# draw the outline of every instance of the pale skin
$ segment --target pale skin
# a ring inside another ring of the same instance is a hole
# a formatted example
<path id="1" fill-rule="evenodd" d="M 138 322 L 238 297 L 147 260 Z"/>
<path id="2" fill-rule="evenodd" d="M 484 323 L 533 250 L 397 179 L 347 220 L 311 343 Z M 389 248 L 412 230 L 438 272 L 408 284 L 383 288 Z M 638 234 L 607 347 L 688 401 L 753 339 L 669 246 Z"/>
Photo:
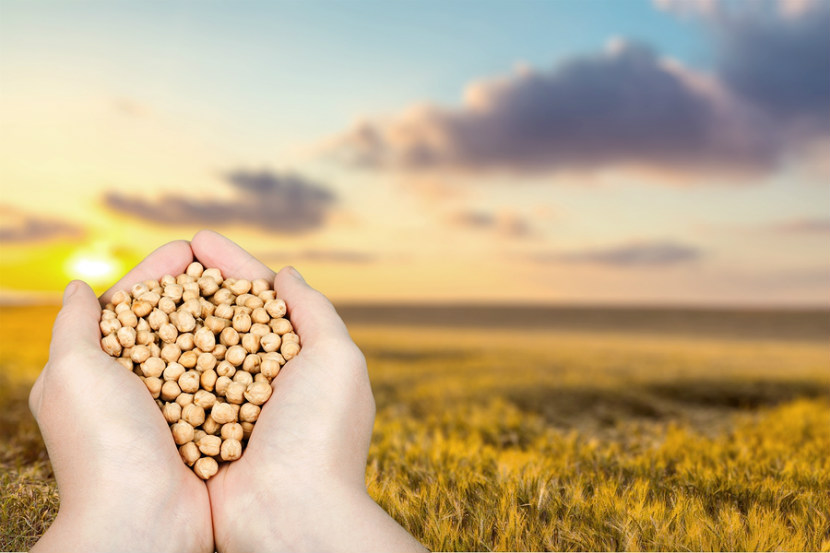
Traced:
<path id="1" fill-rule="evenodd" d="M 365 360 L 328 299 L 311 287 L 290 267 L 276 274 L 228 239 L 211 231 L 200 231 L 190 242 L 176 241 L 159 248 L 101 297 L 104 304 L 115 291 L 146 279 L 181 273 L 193 259 L 237 278 L 268 278 L 288 306 L 289 316 L 303 342 L 302 352 L 285 366 L 273 383 L 273 395 L 263 408 L 242 459 L 226 465 L 205 484 L 182 463 L 164 419 L 141 381 L 100 350 L 100 303 L 86 284 L 74 281 L 66 289 L 63 308 L 55 323 L 49 361 L 31 391 L 30 406 L 40 426 L 55 472 L 61 499 L 60 514 L 32 551 L 120 551 L 137 550 L 214 551 L 299 550 L 424 551 L 423 547 L 369 497 L 365 489 L 364 474 L 375 411 Z"/>

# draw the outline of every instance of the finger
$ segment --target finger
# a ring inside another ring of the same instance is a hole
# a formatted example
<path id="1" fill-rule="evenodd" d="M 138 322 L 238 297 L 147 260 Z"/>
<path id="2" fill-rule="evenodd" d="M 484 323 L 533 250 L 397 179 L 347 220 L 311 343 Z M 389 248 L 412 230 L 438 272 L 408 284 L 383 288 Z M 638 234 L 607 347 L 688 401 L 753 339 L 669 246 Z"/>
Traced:
<path id="1" fill-rule="evenodd" d="M 222 274 L 223 278 L 232 278 L 252 280 L 262 278 L 272 282 L 275 276 L 274 272 L 231 240 L 218 233 L 208 230 L 200 230 L 191 241 L 191 247 L 196 259 L 206 267 L 218 268 Z"/>
<path id="2" fill-rule="evenodd" d="M 84 281 L 76 280 L 69 283 L 65 290 L 63 298 L 63 305 L 55 320 L 50 348 L 50 359 L 59 359 L 67 354 L 80 348 L 93 348 L 102 353 L 99 343 L 100 337 L 99 322 L 101 311 L 100 305 L 92 289 Z"/>
<path id="3" fill-rule="evenodd" d="M 345 325 L 331 302 L 320 292 L 309 286 L 297 270 L 292 267 L 285 267 L 277 275 L 275 281 L 275 287 L 278 296 L 285 300 L 292 325 L 296 328 L 296 333 L 302 337 L 303 345 L 311 345 L 315 342 L 327 338 L 345 339 L 351 340 Z"/>
<path id="4" fill-rule="evenodd" d="M 181 274 L 193 260 L 193 253 L 188 242 L 183 239 L 165 244 L 151 253 L 101 296 L 100 302 L 103 306 L 110 301 L 114 293 L 119 290 L 128 290 L 136 283 L 151 279 L 156 280 L 167 274 L 175 276 Z"/>

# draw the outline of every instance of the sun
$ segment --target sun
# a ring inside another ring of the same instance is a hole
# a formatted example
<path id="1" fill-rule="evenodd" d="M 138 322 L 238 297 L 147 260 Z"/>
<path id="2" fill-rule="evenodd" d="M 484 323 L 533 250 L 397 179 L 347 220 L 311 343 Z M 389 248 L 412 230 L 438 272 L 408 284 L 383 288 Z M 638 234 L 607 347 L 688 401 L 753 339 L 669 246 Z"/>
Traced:
<path id="1" fill-rule="evenodd" d="M 92 286 L 102 285 L 114 282 L 115 277 L 118 275 L 120 268 L 120 263 L 106 252 L 96 251 L 79 251 L 73 255 L 67 260 L 66 267 L 66 272 L 69 277 L 73 279 L 80 279 L 85 281 Z"/>

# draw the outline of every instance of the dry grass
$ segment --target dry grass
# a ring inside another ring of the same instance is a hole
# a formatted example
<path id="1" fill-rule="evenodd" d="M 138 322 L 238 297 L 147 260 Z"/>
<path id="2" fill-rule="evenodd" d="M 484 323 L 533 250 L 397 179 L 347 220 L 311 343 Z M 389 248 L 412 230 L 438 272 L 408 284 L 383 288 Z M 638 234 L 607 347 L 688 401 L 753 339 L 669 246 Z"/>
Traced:
<path id="1" fill-rule="evenodd" d="M 769 335 L 716 338 L 705 332 L 663 334 L 533 328 L 521 331 L 494 328 L 382 327 L 352 325 L 353 335 L 367 356 L 379 410 L 367 473 L 370 494 L 430 549 L 506 550 L 830 550 L 830 365 L 826 339 L 788 335 L 786 340 L 771 339 Z M 53 309 L 41 308 L 19 319 L 0 311 L 4 341 L 0 342 L 0 550 L 29 549 L 55 516 L 58 500 L 45 451 L 26 407 L 26 391 L 45 360 Z M 775 318 L 768 314 L 764 328 L 774 328 Z M 43 329 L 37 336 L 27 336 L 26 328 Z"/>

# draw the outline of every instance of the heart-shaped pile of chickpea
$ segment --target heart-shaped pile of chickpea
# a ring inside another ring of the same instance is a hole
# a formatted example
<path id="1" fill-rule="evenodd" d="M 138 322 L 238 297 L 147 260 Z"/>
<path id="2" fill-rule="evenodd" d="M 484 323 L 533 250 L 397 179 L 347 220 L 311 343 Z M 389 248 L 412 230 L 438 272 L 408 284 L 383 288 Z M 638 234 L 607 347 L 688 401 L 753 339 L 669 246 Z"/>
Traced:
<path id="1" fill-rule="evenodd" d="M 205 480 L 216 474 L 220 462 L 239 459 L 257 420 L 262 406 L 271 397 L 271 383 L 285 363 L 300 352 L 300 342 L 287 316 L 285 302 L 278 298 L 268 281 L 224 278 L 216 267 L 205 269 L 199 262 L 188 265 L 185 273 L 177 276 L 165 275 L 160 281 L 148 280 L 114 294 L 111 302 L 104 307 L 100 323 L 103 349 L 125 367 L 139 376 L 160 408 L 183 460 L 197 475 Z"/>

